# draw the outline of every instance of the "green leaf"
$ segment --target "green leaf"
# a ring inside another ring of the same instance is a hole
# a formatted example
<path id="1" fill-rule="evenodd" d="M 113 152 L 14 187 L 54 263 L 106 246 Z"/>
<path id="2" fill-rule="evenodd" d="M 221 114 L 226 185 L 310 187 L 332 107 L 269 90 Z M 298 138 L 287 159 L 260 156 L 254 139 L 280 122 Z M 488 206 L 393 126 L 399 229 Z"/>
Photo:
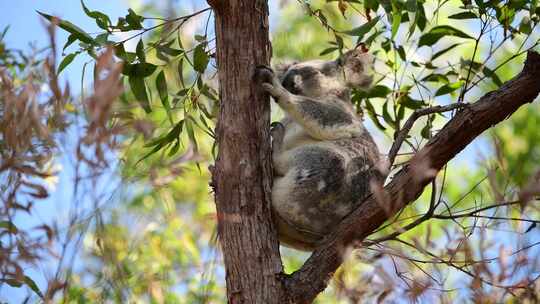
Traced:
<path id="1" fill-rule="evenodd" d="M 64 46 L 63 49 L 64 52 L 65 50 L 65 49 L 78 39 L 76 35 L 72 34 L 71 33 L 68 37 L 67 41 Z"/>
<path id="2" fill-rule="evenodd" d="M 373 122 L 377 127 L 378 128 L 383 131 L 386 130 L 386 129 L 378 119 L 377 115 L 373 106 L 370 101 L 366 99 L 365 105 L 366 103 L 366 109 L 368 113 L 368 114 Z"/>
<path id="3" fill-rule="evenodd" d="M 448 18 L 452 19 L 456 19 L 460 20 L 465 19 L 477 19 L 478 17 L 475 13 L 471 12 L 459 12 L 461 13 L 454 14 L 449 16 Z"/>
<path id="4" fill-rule="evenodd" d="M 209 58 L 206 52 L 205 53 L 205 48 L 206 44 L 205 43 L 201 43 L 195 47 L 194 52 L 193 66 L 195 70 L 196 71 L 200 73 L 204 73 L 209 61 Z"/>
<path id="5" fill-rule="evenodd" d="M 395 129 L 396 124 L 394 120 L 391 116 L 388 110 L 388 102 L 385 102 L 383 106 L 383 118 L 387 124 L 394 127 Z"/>
<path id="6" fill-rule="evenodd" d="M 435 74 L 431 74 L 423 78 L 422 81 L 427 82 L 448 83 L 449 83 L 448 77 L 447 76 L 442 74 L 438 74 L 434 73 Z"/>
<path id="7" fill-rule="evenodd" d="M 448 47 L 440 51 L 439 51 L 432 56 L 431 61 L 432 61 L 449 51 L 456 47 L 457 46 L 461 44 L 459 43 L 455 43 Z"/>
<path id="8" fill-rule="evenodd" d="M 397 115 L 397 123 L 399 126 L 399 122 L 404 118 L 405 112 L 405 108 L 407 107 L 403 106 L 399 106 L 398 108 Z"/>
<path id="9" fill-rule="evenodd" d="M 375 0 L 365 0 L 364 3 L 364 5 L 365 9 L 369 9 L 375 11 L 378 9 L 379 5 L 379 1 Z"/>
<path id="10" fill-rule="evenodd" d="M 407 40 L 411 38 L 412 34 L 413 35 L 416 28 L 417 22 L 418 24 L 418 19 L 420 18 L 420 14 L 415 12 L 414 19 L 409 21 L 409 28 L 407 38 Z"/>
<path id="11" fill-rule="evenodd" d="M 24 283 L 33 291 L 41 298 L 43 298 L 43 295 L 40 290 L 36 283 L 28 276 L 25 275 L 24 278 Z"/>
<path id="12" fill-rule="evenodd" d="M 77 51 L 76 53 L 72 53 L 65 56 L 59 65 L 57 74 L 60 74 L 74 59 L 79 53 Z"/>
<path id="13" fill-rule="evenodd" d="M 397 49 L 397 51 L 402 61 L 406 61 L 406 54 L 404 49 L 403 46 L 399 46 Z"/>
<path id="14" fill-rule="evenodd" d="M 419 109 L 426 105 L 424 101 L 420 100 L 417 100 L 412 98 L 408 95 L 402 95 L 397 101 L 397 103 L 402 105 L 407 108 L 415 110 L 415 109 Z"/>
<path id="15" fill-rule="evenodd" d="M 184 57 L 181 57 L 178 63 L 177 64 L 177 69 L 178 75 L 182 88 L 185 88 L 184 77 L 183 69 Z"/>
<path id="16" fill-rule="evenodd" d="M 136 52 L 137 56 L 139 59 L 141 63 L 142 63 L 146 62 L 146 58 L 144 50 L 144 44 L 142 39 L 140 39 L 136 47 Z"/>
<path id="17" fill-rule="evenodd" d="M 107 32 L 97 35 L 95 39 L 96 43 L 100 45 L 100 46 L 104 46 L 111 43 L 108 40 L 109 33 Z"/>
<path id="18" fill-rule="evenodd" d="M 200 35 L 196 34 L 195 36 L 194 34 L 194 39 L 198 42 L 206 42 L 206 38 L 207 40 L 206 36 L 202 35 Z"/>
<path id="19" fill-rule="evenodd" d="M 114 47 L 115 53 L 116 56 L 129 63 L 129 62 L 133 62 L 136 58 L 136 54 L 131 52 L 126 52 L 123 44 L 119 44 Z M 126 70 L 126 68 L 123 69 Z"/>
<path id="20" fill-rule="evenodd" d="M 141 23 L 144 19 L 144 17 L 137 15 L 132 9 L 128 9 L 128 15 L 126 15 L 125 19 L 128 24 L 130 25 L 130 29 L 134 30 L 143 29 L 143 27 Z"/>
<path id="21" fill-rule="evenodd" d="M 422 31 L 424 31 L 425 28 L 427 23 L 427 19 L 425 13 L 424 7 L 422 2 L 420 2 L 418 6 L 418 10 L 416 14 L 417 18 L 415 18 L 418 28 Z"/>
<path id="22" fill-rule="evenodd" d="M 382 34 L 382 31 L 379 31 L 377 30 L 367 38 L 364 42 L 365 45 L 369 48 L 375 39 L 381 34 Z M 362 41 L 358 41 L 359 44 Z"/>
<path id="23" fill-rule="evenodd" d="M 193 118 L 190 116 L 188 116 L 188 120 L 185 121 L 185 125 L 188 136 L 188 137 L 193 145 L 194 149 L 194 151 L 198 151 L 198 146 L 193 127 L 193 122 L 195 122 L 194 118 Z"/>
<path id="24" fill-rule="evenodd" d="M 392 19 L 391 36 L 392 40 L 394 39 L 398 31 L 401 21 L 402 16 L 399 9 L 392 3 Z"/>
<path id="25" fill-rule="evenodd" d="M 173 145 L 168 154 L 169 157 L 175 155 L 178 151 L 180 147 L 180 140 L 176 140 L 175 144 Z"/>
<path id="26" fill-rule="evenodd" d="M 0 221 L 0 228 L 2 228 L 6 230 L 10 233 L 13 234 L 17 234 L 18 232 L 18 228 L 12 222 L 8 221 Z"/>
<path id="27" fill-rule="evenodd" d="M 380 18 L 378 15 L 377 17 L 359 27 L 352 29 L 348 31 L 344 31 L 343 33 L 351 36 L 358 36 L 360 40 L 367 33 L 376 25 Z"/>
<path id="28" fill-rule="evenodd" d="M 151 109 L 144 79 L 143 77 L 134 76 L 130 76 L 129 79 L 129 83 L 135 97 L 145 111 L 146 113 L 150 113 Z"/>
<path id="29" fill-rule="evenodd" d="M 111 25 L 111 21 L 107 15 L 101 12 L 97 11 L 90 11 L 86 6 L 83 1 L 84 0 L 81 0 L 81 4 L 86 15 L 95 20 L 97 25 L 101 28 L 105 30 L 109 30 L 109 26 Z"/>
<path id="30" fill-rule="evenodd" d="M 385 51 L 386 52 L 388 53 L 390 51 L 391 45 L 391 40 L 386 38 L 381 44 L 381 46 Z"/>
<path id="31" fill-rule="evenodd" d="M 460 64 L 463 69 L 467 69 L 467 71 L 470 67 L 472 70 L 479 71 L 483 66 L 483 64 L 479 62 L 473 61 L 466 59 L 468 60 L 461 60 Z"/>
<path id="32" fill-rule="evenodd" d="M 492 79 L 495 84 L 500 87 L 501 85 L 502 87 L 503 83 L 496 73 L 492 70 L 487 67 L 484 67 L 483 70 L 484 75 Z"/>
<path id="33" fill-rule="evenodd" d="M 367 97 L 370 98 L 386 98 L 386 96 L 393 91 L 389 88 L 385 86 L 381 85 L 376 85 L 367 92 Z"/>
<path id="34" fill-rule="evenodd" d="M 170 113 L 170 105 L 168 99 L 168 91 L 167 84 L 164 72 L 162 70 L 158 75 L 156 79 L 156 87 L 158 91 L 162 104 L 168 113 Z"/>
<path id="35" fill-rule="evenodd" d="M 462 38 L 467 39 L 474 39 L 474 38 L 463 32 L 448 25 L 440 25 L 442 26 L 437 26 L 433 28 L 427 33 L 421 36 L 419 42 L 419 47 L 424 46 L 432 46 L 442 38 L 446 36 L 453 36 Z"/>
<path id="36" fill-rule="evenodd" d="M 65 30 L 75 36 L 80 41 L 85 43 L 94 45 L 96 44 L 93 38 L 81 29 L 72 23 L 68 21 L 60 19 L 60 18 L 37 11 L 38 13 L 50 22 L 57 25 L 61 28 Z"/>
<path id="37" fill-rule="evenodd" d="M 417 1 L 415 0 L 407 0 L 406 3 L 406 9 L 410 12 L 416 12 L 417 8 Z"/>
<path id="38" fill-rule="evenodd" d="M 422 137 L 426 139 L 430 139 L 431 137 L 431 124 L 427 123 L 422 129 L 420 133 Z"/>
<path id="39" fill-rule="evenodd" d="M 175 57 L 180 55 L 184 53 L 184 51 L 179 49 L 175 49 L 168 46 L 160 45 L 161 46 L 157 46 L 156 49 L 172 57 Z"/>
<path id="40" fill-rule="evenodd" d="M 141 63 L 129 64 L 130 63 L 123 65 L 123 70 L 122 72 L 124 75 L 144 78 L 149 76 L 153 74 L 157 67 L 156 65 L 148 63 Z"/>
<path id="41" fill-rule="evenodd" d="M 184 120 L 181 120 L 165 135 L 153 140 L 149 143 L 145 144 L 144 147 L 148 147 L 157 146 L 163 147 L 165 145 L 170 143 L 179 137 L 182 131 L 184 123 Z"/>
<path id="42" fill-rule="evenodd" d="M 436 91 L 435 96 L 439 96 L 451 93 L 455 91 L 460 88 L 463 84 L 463 81 L 457 81 L 457 82 L 450 84 L 446 84 L 442 86 Z"/>
<path id="43" fill-rule="evenodd" d="M 531 21 L 528 17 L 524 16 L 522 20 L 519 27 L 519 32 L 529 35 L 530 34 L 532 30 Z"/>
<path id="44" fill-rule="evenodd" d="M 336 47 L 330 47 L 328 48 L 327 48 L 320 53 L 319 56 L 323 56 L 331 53 L 336 51 L 337 50 L 339 49 Z"/>

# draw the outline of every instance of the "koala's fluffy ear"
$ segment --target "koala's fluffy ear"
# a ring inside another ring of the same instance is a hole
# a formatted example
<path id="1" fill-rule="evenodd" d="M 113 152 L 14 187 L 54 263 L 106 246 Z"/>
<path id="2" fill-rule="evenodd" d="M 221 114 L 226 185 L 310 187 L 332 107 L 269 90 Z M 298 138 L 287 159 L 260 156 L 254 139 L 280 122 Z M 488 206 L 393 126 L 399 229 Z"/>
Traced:
<path id="1" fill-rule="evenodd" d="M 350 63 L 351 59 L 360 58 L 358 57 L 366 56 L 368 53 L 369 49 L 362 43 L 360 43 L 353 49 L 346 52 L 335 61 L 341 66 L 345 65 L 348 63 Z"/>
<path id="2" fill-rule="evenodd" d="M 294 61 L 292 62 L 280 63 L 273 66 L 273 68 L 275 72 L 278 79 L 283 80 L 283 77 L 284 75 L 288 70 L 291 66 L 297 63 L 298 62 Z"/>
<path id="3" fill-rule="evenodd" d="M 371 85 L 373 78 L 372 74 L 373 72 L 373 64 L 374 58 L 368 51 L 367 47 L 363 44 L 359 44 L 353 49 L 343 54 L 337 61 L 338 65 L 343 68 L 345 78 L 349 87 L 367 89 Z"/>

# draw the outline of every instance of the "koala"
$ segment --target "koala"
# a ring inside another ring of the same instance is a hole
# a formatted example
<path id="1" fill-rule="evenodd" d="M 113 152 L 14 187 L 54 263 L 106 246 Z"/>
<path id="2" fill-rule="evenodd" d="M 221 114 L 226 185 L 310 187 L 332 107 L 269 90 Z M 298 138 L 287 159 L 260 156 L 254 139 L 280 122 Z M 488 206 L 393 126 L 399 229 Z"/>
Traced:
<path id="1" fill-rule="evenodd" d="M 280 72 L 276 73 L 269 67 L 258 67 L 256 75 L 260 83 L 285 113 L 285 117 L 281 122 L 272 124 L 272 153 L 274 172 L 274 181 L 272 191 L 272 205 L 277 223 L 280 241 L 283 245 L 306 251 L 313 250 L 320 241 L 348 214 L 356 208 L 356 203 L 362 200 L 370 191 L 370 181 L 382 179 L 382 174 L 376 169 L 380 158 L 378 148 L 355 111 L 350 99 L 351 88 L 368 89 L 372 82 L 372 56 L 362 49 L 358 48 L 347 52 L 335 61 L 326 61 L 316 60 L 292 64 L 282 67 Z"/>

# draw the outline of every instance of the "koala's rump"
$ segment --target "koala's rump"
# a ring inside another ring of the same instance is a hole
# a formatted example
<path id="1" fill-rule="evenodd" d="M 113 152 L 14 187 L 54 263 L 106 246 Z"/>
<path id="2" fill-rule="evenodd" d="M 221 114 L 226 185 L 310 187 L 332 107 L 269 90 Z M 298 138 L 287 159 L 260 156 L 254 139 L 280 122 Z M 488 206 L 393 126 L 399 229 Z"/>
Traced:
<path id="1" fill-rule="evenodd" d="M 369 178 L 373 175 L 374 165 L 374 156 L 368 145 L 360 139 L 344 139 L 333 141 L 316 143 L 295 148 L 285 152 L 282 156 L 288 162 L 287 171 L 283 176 L 275 176 L 272 194 L 274 209 L 277 213 L 280 238 L 283 243 L 301 249 L 312 249 L 319 240 L 326 234 L 346 215 L 354 208 L 354 203 L 369 192 Z"/>

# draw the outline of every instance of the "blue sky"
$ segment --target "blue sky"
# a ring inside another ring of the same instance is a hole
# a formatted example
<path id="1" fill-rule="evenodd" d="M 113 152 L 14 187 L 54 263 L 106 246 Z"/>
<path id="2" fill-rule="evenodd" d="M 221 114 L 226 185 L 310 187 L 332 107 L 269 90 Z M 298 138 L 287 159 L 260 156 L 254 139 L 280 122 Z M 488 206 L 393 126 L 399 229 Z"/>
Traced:
<path id="1" fill-rule="evenodd" d="M 93 20 L 87 17 L 83 12 L 80 1 L 76 0 L 66 0 L 62 1 L 54 0 L 24 0 L 8 1 L 4 0 L 0 2 L 0 29 L 11 26 L 5 38 L 9 47 L 21 49 L 28 49 L 30 42 L 36 42 L 38 47 L 42 47 L 48 45 L 48 39 L 43 23 L 44 19 L 39 16 L 36 11 L 40 11 L 63 18 L 71 21 L 87 31 L 97 31 L 98 29 Z M 91 9 L 98 9 L 103 12 L 116 19 L 116 17 L 126 15 L 128 6 L 127 1 L 121 0 L 86 0 L 84 4 Z M 74 62 L 63 73 L 62 77 L 68 79 L 75 92 L 80 88 L 80 78 L 83 62 L 83 58 L 76 58 Z M 57 30 L 57 42 L 60 47 L 67 39 L 68 34 L 62 30 Z"/>

